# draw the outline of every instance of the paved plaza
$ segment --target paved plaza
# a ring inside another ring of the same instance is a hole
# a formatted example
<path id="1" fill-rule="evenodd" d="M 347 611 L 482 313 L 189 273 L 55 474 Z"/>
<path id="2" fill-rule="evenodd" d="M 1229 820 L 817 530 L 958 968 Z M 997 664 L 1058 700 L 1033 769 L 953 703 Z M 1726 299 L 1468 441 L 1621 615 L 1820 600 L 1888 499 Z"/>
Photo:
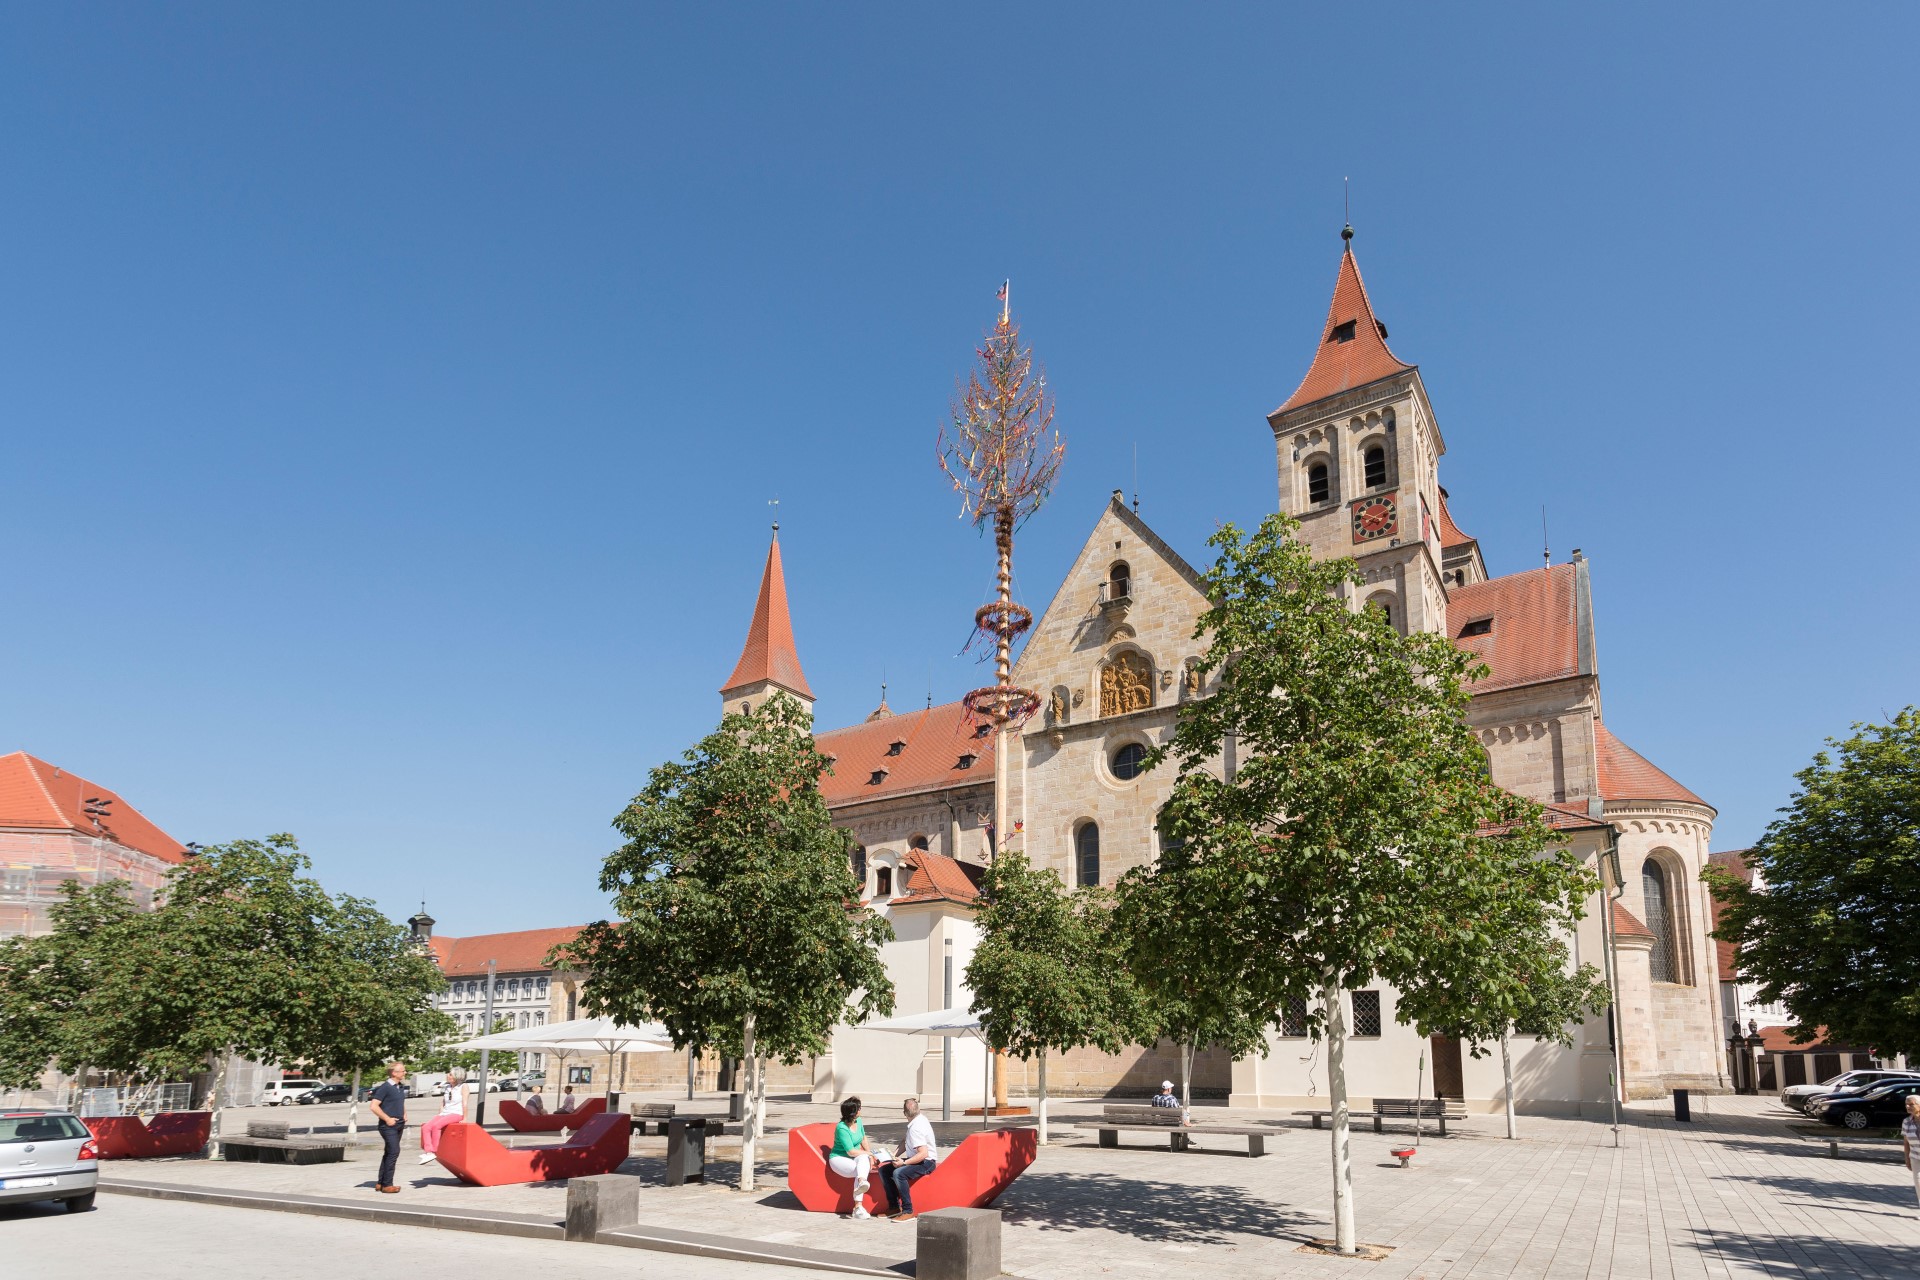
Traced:
<path id="1" fill-rule="evenodd" d="M 1201 1139 L 1204 1149 L 1177 1154 L 1149 1144 L 1101 1150 L 1090 1127 L 1070 1120 L 1096 1114 L 1088 1103 L 1064 1103 L 1062 1135 L 1002 1199 L 1008 1272 L 1041 1280 L 1152 1273 L 1203 1280 L 1263 1276 L 1472 1277 L 1920 1277 L 1920 1212 L 1895 1145 L 1831 1160 L 1771 1098 L 1697 1098 L 1692 1124 L 1675 1123 L 1666 1104 L 1629 1108 L 1617 1148 L 1605 1122 L 1522 1117 L 1522 1140 L 1508 1141 L 1500 1116 L 1475 1117 L 1444 1141 L 1428 1135 L 1411 1167 L 1402 1169 L 1387 1153 L 1401 1134 L 1374 1135 L 1365 1125 L 1353 1136 L 1360 1239 L 1392 1248 L 1385 1261 L 1361 1262 L 1300 1251 L 1303 1242 L 1330 1234 L 1329 1134 L 1298 1125 L 1268 1143 L 1269 1156 L 1255 1160 L 1230 1139 Z M 637 1138 L 625 1171 L 642 1176 L 641 1220 L 658 1227 L 866 1257 L 878 1268 L 903 1264 L 914 1254 L 913 1226 L 802 1213 L 784 1186 L 785 1133 L 774 1133 L 763 1155 L 761 1189 L 747 1196 L 729 1188 L 737 1167 L 737 1139 L 722 1142 L 707 1186 L 661 1187 L 664 1138 Z M 374 1197 L 371 1144 L 347 1164 L 289 1168 L 190 1159 L 113 1164 L 106 1179 L 378 1201 L 387 1206 L 561 1218 L 565 1194 L 561 1185 L 469 1188 L 409 1152 L 402 1166 L 402 1196 Z M 776 1102 L 771 1122 L 783 1127 L 827 1117 L 825 1106 Z M 337 1123 L 337 1108 L 273 1112 L 287 1119 Z M 102 1213 L 119 1213 L 129 1197 L 101 1196 Z M 895 1141 L 894 1126 L 874 1124 L 877 1141 Z M 968 1130 L 942 1125 L 944 1145 Z M 598 1255 L 601 1246 L 553 1245 Z"/>

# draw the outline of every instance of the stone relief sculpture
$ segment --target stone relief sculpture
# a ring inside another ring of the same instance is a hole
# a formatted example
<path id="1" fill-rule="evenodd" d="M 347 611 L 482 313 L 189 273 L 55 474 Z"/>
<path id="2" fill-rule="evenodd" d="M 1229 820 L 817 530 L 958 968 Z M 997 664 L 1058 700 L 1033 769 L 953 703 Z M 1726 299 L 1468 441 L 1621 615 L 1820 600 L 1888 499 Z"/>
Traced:
<path id="1" fill-rule="evenodd" d="M 1055 689 L 1051 695 L 1049 706 L 1049 716 L 1052 723 L 1061 724 L 1066 722 L 1068 715 L 1067 699 L 1063 690 Z"/>
<path id="2" fill-rule="evenodd" d="M 1145 709 L 1154 705 L 1151 665 L 1144 655 L 1131 651 L 1123 651 L 1110 660 L 1101 673 L 1101 716 L 1112 716 Z"/>
<path id="3" fill-rule="evenodd" d="M 1185 674 L 1185 685 L 1187 696 L 1191 698 L 1198 698 L 1201 692 L 1202 684 L 1202 676 L 1198 667 L 1190 664 L 1187 668 Z"/>

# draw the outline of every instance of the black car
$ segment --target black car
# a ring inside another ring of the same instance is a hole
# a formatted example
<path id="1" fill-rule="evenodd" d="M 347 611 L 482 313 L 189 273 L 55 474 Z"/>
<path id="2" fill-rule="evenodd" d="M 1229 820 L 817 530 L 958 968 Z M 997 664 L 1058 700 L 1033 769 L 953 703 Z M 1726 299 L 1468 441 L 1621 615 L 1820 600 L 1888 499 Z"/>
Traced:
<path id="1" fill-rule="evenodd" d="M 322 1085 L 299 1096 L 294 1100 L 301 1105 L 342 1102 L 347 1101 L 352 1097 L 352 1086 L 343 1082 L 335 1082 Z M 371 1089 L 363 1086 L 360 1092 L 360 1097 L 363 1101 L 370 1095 Z"/>
<path id="2" fill-rule="evenodd" d="M 1856 1092 L 1838 1093 L 1815 1099 L 1808 1107 L 1809 1115 L 1824 1122 L 1857 1130 L 1873 1127 L 1898 1125 L 1905 1115 L 1905 1103 L 1909 1096 L 1920 1095 L 1920 1080 L 1906 1080 L 1881 1085 Z"/>

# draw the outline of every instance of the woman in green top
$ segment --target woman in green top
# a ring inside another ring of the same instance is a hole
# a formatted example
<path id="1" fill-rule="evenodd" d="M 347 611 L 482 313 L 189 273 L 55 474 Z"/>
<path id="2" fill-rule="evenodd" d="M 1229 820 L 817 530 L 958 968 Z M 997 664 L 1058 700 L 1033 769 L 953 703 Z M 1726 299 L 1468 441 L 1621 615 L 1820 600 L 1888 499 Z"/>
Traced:
<path id="1" fill-rule="evenodd" d="M 858 1097 L 851 1097 L 840 1103 L 841 1119 L 836 1127 L 829 1165 L 834 1173 L 854 1180 L 854 1206 L 852 1217 L 859 1219 L 871 1217 L 862 1200 L 868 1190 L 872 1155 L 870 1145 L 859 1117 L 862 1103 Z"/>

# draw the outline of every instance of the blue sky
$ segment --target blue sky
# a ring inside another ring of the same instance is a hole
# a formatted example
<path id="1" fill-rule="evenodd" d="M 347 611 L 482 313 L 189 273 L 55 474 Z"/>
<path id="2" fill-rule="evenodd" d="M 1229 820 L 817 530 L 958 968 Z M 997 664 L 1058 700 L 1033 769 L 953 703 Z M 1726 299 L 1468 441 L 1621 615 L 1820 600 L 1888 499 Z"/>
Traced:
<path id="1" fill-rule="evenodd" d="M 0 7 L 0 602 L 0 751 L 25 749 L 115 788 L 183 841 L 295 831 L 329 884 L 406 915 L 423 896 L 447 933 L 548 926 L 596 917 L 610 820 L 653 766 L 710 728 L 748 618 L 776 495 L 801 655 L 828 725 L 865 715 L 886 676 L 895 708 L 951 698 L 980 678 L 959 648 L 991 577 L 991 548 L 962 523 L 934 463 L 934 433 L 1004 277 L 1056 391 L 1069 450 L 1063 486 L 1018 542 L 1019 594 L 1039 610 L 1137 451 L 1142 515 L 1193 560 L 1218 521 L 1253 522 L 1275 505 L 1268 413 L 1304 373 L 1334 279 L 1343 176 L 1351 175 L 1356 252 L 1399 355 L 1420 364 L 1449 445 L 1442 478 L 1497 574 L 1539 564 L 1543 502 L 1556 560 L 1580 546 L 1592 560 L 1607 720 L 1622 737 L 1720 807 L 1716 848 L 1750 843 L 1821 739 L 1916 698 L 1912 406 L 1916 264 L 1912 9 L 1596 7 L 628 6 L 12 5 Z"/>

